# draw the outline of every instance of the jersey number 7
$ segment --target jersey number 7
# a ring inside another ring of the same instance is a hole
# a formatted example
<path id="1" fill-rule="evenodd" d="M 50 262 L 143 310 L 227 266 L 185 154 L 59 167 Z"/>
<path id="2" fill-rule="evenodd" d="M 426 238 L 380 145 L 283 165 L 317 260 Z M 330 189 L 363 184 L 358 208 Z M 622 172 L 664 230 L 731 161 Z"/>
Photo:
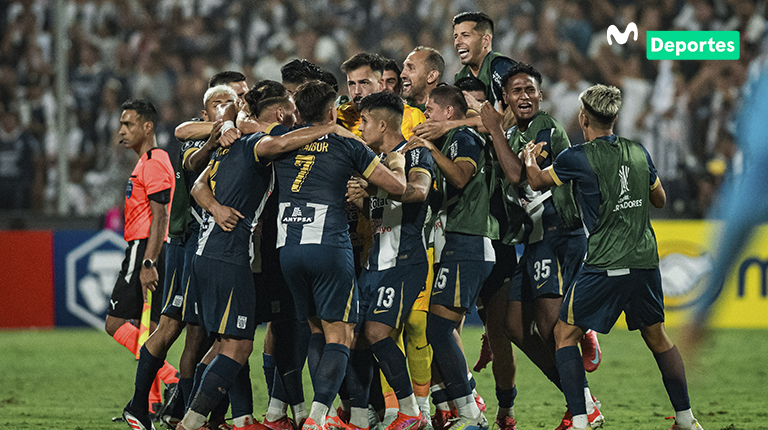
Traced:
<path id="1" fill-rule="evenodd" d="M 315 155 L 296 155 L 294 165 L 296 166 L 300 166 L 300 170 L 295 179 L 292 185 L 291 190 L 293 192 L 299 192 L 303 183 L 305 179 L 312 167 L 315 161 Z"/>

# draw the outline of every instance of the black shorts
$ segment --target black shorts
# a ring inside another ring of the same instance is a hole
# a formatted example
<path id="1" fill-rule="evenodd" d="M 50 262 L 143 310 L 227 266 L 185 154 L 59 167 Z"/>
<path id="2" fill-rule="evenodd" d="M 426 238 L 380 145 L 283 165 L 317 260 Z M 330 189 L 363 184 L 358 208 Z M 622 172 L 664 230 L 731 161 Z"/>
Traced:
<path id="1" fill-rule="evenodd" d="M 123 262 L 110 299 L 107 315 L 118 318 L 140 320 L 143 307 L 143 297 L 140 279 L 140 274 L 145 251 L 147 244 L 147 238 L 129 242 Z M 162 305 L 162 291 L 158 290 L 154 292 L 151 307 L 151 321 L 159 321 Z M 157 262 L 157 270 L 159 277 L 158 286 L 164 285 L 165 263 L 165 243 L 163 243 Z"/>
<path id="2" fill-rule="evenodd" d="M 183 276 L 185 253 L 185 241 L 180 238 L 171 238 L 166 246 L 166 260 L 165 273 L 169 274 L 165 278 L 163 290 L 162 303 L 162 314 L 178 321 L 182 321 L 182 316 L 183 296 L 184 292 L 183 285 Z"/>
<path id="3" fill-rule="evenodd" d="M 492 243 L 496 257 L 496 261 L 490 274 L 483 284 L 479 296 L 482 299 L 487 299 L 493 296 L 506 282 L 511 280 L 515 272 L 516 267 L 518 263 L 516 250 L 514 245 L 504 245 L 501 240 L 493 240 Z"/>
<path id="4" fill-rule="evenodd" d="M 275 249 L 274 254 L 266 255 L 262 252 L 262 266 L 261 273 L 253 273 L 254 282 L 256 291 L 256 316 L 262 322 L 296 320 L 296 312 L 294 300 L 283 275 L 280 265 L 279 254 L 279 250 Z"/>

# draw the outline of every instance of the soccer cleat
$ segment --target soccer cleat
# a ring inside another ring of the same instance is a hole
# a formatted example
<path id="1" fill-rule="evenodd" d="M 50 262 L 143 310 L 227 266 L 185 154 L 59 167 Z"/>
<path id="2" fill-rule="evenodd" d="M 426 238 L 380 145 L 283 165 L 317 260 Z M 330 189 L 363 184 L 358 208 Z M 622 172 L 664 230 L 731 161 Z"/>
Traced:
<path id="1" fill-rule="evenodd" d="M 594 372 L 598 367 L 601 361 L 602 355 L 596 332 L 592 330 L 587 330 L 580 341 L 582 355 L 584 367 L 587 372 Z"/>
<path id="2" fill-rule="evenodd" d="M 676 420 L 675 421 L 674 425 L 669 429 L 672 430 L 703 430 L 703 428 L 698 422 L 696 419 L 693 419 L 691 426 L 687 427 L 683 427 L 679 425 L 678 424 Z M 664 419 L 676 419 L 673 417 L 667 417 Z"/>
<path id="3" fill-rule="evenodd" d="M 446 430 L 451 425 L 450 421 L 454 418 L 452 411 L 436 410 L 434 415 L 431 418 L 432 423 L 434 430 Z"/>
<path id="4" fill-rule="evenodd" d="M 312 418 L 307 418 L 304 422 L 302 426 L 301 430 L 326 430 L 328 426 L 324 425 L 320 425 Z"/>
<path id="5" fill-rule="evenodd" d="M 201 429 L 201 430 L 205 429 L 206 430 L 233 430 L 233 427 L 229 424 L 225 422 L 216 423 L 206 422 L 206 423 Z M 178 426 L 177 429 L 178 430 Z"/>
<path id="6" fill-rule="evenodd" d="M 123 411 L 122 415 L 124 420 L 129 426 L 132 430 L 155 430 L 151 420 L 148 416 L 141 418 L 129 411 L 127 407 Z"/>
<path id="7" fill-rule="evenodd" d="M 422 411 L 421 413 L 424 418 L 426 421 L 426 426 L 425 424 L 424 430 L 435 430 L 433 426 L 431 418 L 428 412 Z"/>
<path id="8" fill-rule="evenodd" d="M 269 428 L 262 424 L 257 421 L 254 420 L 254 422 L 247 422 L 243 425 L 245 426 L 240 427 L 233 425 L 232 429 L 235 430 L 269 430 Z"/>
<path id="9" fill-rule="evenodd" d="M 263 425 L 267 427 L 272 430 L 295 430 L 295 428 L 292 420 L 286 415 L 279 419 L 274 421 L 269 421 L 265 418 L 263 421 Z"/>
<path id="10" fill-rule="evenodd" d="M 488 430 L 488 422 L 484 415 L 485 414 L 481 414 L 479 419 L 471 419 L 464 417 L 460 417 L 456 420 L 451 423 L 449 429 L 452 430 Z"/>
<path id="11" fill-rule="evenodd" d="M 516 430 L 516 421 L 514 418 L 507 416 L 497 417 L 495 424 L 498 430 Z"/>
<path id="12" fill-rule="evenodd" d="M 488 363 L 493 360 L 493 354 L 489 343 L 487 334 L 483 333 L 481 340 L 481 349 L 479 357 L 476 363 L 474 364 L 473 369 L 476 372 L 478 372 L 486 367 Z"/>
<path id="13" fill-rule="evenodd" d="M 342 418 L 337 415 L 335 416 L 326 416 L 324 428 L 327 430 L 335 429 L 344 430 L 348 430 L 348 424 L 342 420 Z"/>
<path id="14" fill-rule="evenodd" d="M 604 416 L 600 413 L 599 409 L 596 405 L 592 414 L 588 414 L 589 428 L 593 429 L 602 427 L 605 421 Z M 567 410 L 559 426 L 554 430 L 564 430 L 572 428 L 572 422 L 573 418 L 570 410 Z"/>
<path id="15" fill-rule="evenodd" d="M 484 400 L 480 395 L 479 393 L 475 392 L 474 395 L 474 399 L 478 407 L 481 412 L 485 412 L 487 410 L 487 406 Z"/>
<path id="16" fill-rule="evenodd" d="M 410 416 L 400 412 L 399 411 L 396 418 L 388 427 L 387 425 L 386 430 L 423 430 L 427 425 L 428 421 L 424 415 L 425 414 L 420 413 L 416 416 Z"/>
<path id="17" fill-rule="evenodd" d="M 180 422 L 181 420 L 178 418 L 173 417 L 169 415 L 164 415 L 162 418 L 162 422 L 168 429 L 175 430 Z"/>

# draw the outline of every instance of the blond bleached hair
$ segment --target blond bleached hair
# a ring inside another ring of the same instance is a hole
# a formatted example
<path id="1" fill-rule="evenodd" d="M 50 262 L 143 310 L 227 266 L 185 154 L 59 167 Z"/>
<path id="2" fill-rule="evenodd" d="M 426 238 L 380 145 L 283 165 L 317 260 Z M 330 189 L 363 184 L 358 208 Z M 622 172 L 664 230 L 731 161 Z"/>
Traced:
<path id="1" fill-rule="evenodd" d="M 579 98 L 586 112 L 592 116 L 596 121 L 604 125 L 611 126 L 615 120 L 622 103 L 621 91 L 617 88 L 613 86 L 608 86 L 601 84 L 597 84 L 587 89 L 580 94 Z"/>
<path id="2" fill-rule="evenodd" d="M 203 107 L 206 108 L 208 102 L 212 97 L 217 96 L 222 94 L 226 94 L 230 96 L 233 101 L 237 101 L 238 97 L 236 92 L 232 88 L 227 85 L 218 85 L 208 89 L 205 93 L 203 99 Z"/>

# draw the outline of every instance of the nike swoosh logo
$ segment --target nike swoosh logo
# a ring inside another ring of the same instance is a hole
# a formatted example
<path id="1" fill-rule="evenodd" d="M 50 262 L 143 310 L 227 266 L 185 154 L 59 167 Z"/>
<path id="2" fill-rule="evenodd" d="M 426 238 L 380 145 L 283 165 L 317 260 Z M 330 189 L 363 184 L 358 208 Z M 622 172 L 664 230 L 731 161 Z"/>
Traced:
<path id="1" fill-rule="evenodd" d="M 388 311 L 387 309 L 383 310 L 380 310 L 376 309 L 372 312 L 375 314 L 380 314 Z"/>
<path id="2" fill-rule="evenodd" d="M 428 347 L 430 345 L 428 344 L 421 347 L 417 346 L 414 348 L 417 350 L 422 350 Z"/>
<path id="3" fill-rule="evenodd" d="M 593 360 L 590 360 L 592 364 L 599 364 L 597 363 L 601 360 L 599 360 L 599 356 L 597 353 L 595 357 Z"/>
<path id="4" fill-rule="evenodd" d="M 547 281 L 545 281 L 542 283 L 537 285 L 537 290 L 541 288 L 541 287 L 547 283 Z"/>

